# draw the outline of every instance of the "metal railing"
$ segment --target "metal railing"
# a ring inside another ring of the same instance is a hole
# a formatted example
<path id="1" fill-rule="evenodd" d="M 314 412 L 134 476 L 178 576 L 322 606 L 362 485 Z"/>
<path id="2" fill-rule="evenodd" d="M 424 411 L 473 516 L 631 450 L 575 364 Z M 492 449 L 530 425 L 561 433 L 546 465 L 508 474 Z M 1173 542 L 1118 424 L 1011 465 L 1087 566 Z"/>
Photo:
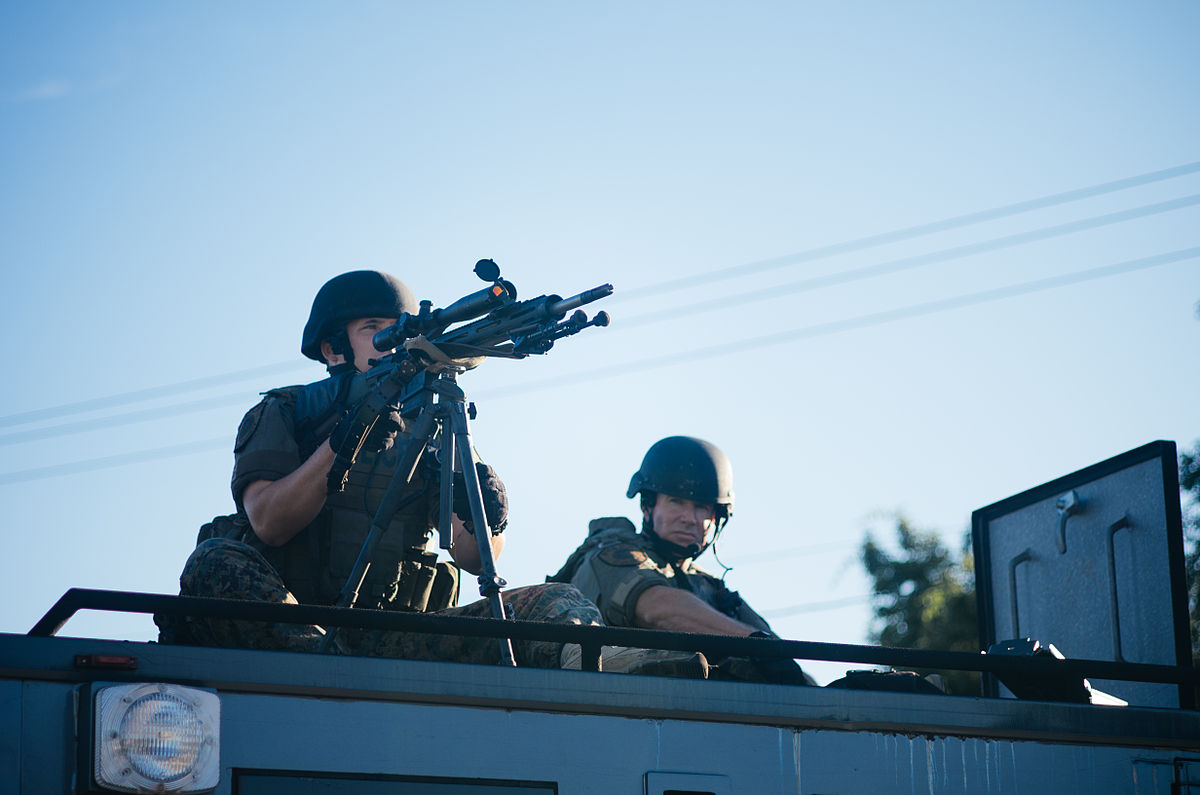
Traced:
<path id="1" fill-rule="evenodd" d="M 975 671 L 997 675 L 1061 679 L 1071 677 L 1200 686 L 1200 668 L 1084 659 L 1055 659 L 764 638 L 737 637 L 640 629 L 492 619 L 306 605 L 278 604 L 240 600 L 73 588 L 67 591 L 27 634 L 31 636 L 53 636 L 80 610 L 154 614 L 384 630 L 581 644 L 584 670 L 597 670 L 601 645 L 700 652 L 712 659 L 739 657 L 833 661 L 906 668 Z"/>

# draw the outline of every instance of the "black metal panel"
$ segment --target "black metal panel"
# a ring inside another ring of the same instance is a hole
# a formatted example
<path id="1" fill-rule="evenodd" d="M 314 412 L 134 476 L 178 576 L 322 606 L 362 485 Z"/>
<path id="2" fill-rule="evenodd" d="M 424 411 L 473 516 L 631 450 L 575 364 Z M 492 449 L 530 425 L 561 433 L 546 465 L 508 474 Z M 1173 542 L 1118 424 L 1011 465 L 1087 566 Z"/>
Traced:
<path id="1" fill-rule="evenodd" d="M 1180 666 L 1191 665 L 1176 452 L 1174 442 L 1156 441 L 975 511 L 972 522 L 981 649 L 1010 638 L 1027 637 L 1054 644 L 1067 657 Z M 1093 672 L 1092 685 L 1135 704 L 1151 706 L 1191 706 L 1190 688 L 1111 681 Z M 991 676 L 984 678 L 987 695 L 1007 694 Z"/>

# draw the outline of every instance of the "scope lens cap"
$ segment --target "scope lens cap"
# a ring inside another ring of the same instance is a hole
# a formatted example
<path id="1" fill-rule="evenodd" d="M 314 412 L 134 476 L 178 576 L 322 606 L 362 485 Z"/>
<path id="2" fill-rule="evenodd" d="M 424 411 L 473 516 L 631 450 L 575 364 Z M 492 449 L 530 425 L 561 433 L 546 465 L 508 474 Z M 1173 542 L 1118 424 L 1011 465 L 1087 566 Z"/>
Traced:
<path id="1" fill-rule="evenodd" d="M 499 278 L 500 272 L 499 266 L 492 259 L 481 259 L 476 264 L 474 268 L 474 272 L 481 280 L 493 282 Z"/>

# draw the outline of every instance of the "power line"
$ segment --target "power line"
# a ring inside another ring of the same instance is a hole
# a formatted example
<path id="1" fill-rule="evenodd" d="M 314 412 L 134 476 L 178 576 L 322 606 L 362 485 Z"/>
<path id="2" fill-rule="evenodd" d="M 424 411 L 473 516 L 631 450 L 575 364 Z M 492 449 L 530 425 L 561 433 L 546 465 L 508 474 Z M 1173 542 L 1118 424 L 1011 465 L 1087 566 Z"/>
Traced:
<path id="1" fill-rule="evenodd" d="M 876 264 L 781 285 L 693 303 L 671 309 L 651 312 L 623 319 L 613 328 L 618 331 L 700 312 L 730 307 L 877 277 L 934 263 L 947 261 L 1167 212 L 1200 204 L 1200 193 L 1184 197 L 1066 223 Z M 282 368 L 295 370 L 298 366 L 278 363 L 227 374 L 47 409 L 40 413 L 65 414 L 71 409 L 91 410 L 106 404 L 112 405 L 234 380 L 241 380 Z M 199 411 L 244 400 L 244 395 L 238 394 L 119 415 L 102 420 L 110 424 L 126 424 Z M 95 427 L 93 422 L 77 422 L 14 434 L 0 435 L 0 446 L 89 430 Z M 39 413 L 29 412 L 0 419 L 0 428 L 5 420 Z"/>
<path id="2" fill-rule="evenodd" d="M 188 455 L 220 449 L 232 449 L 232 441 L 231 436 L 223 436 L 198 441 L 133 452 L 14 472 L 0 474 L 0 485 L 32 481 L 72 474 Z"/>
<path id="3" fill-rule="evenodd" d="M 1200 246 L 1175 251 L 950 298 L 800 328 L 728 343 L 535 381 L 527 381 L 513 387 L 487 390 L 479 394 L 490 399 L 509 397 L 552 387 L 581 383 L 713 357 L 828 335 L 1005 299 L 1200 257 Z M 0 485 L 140 462 L 152 458 L 166 458 L 214 449 L 217 442 L 229 443 L 223 438 L 188 444 L 37 469 L 0 474 Z"/>
<path id="4" fill-rule="evenodd" d="M 292 361 L 271 364 L 149 388 L 122 393 L 13 414 L 0 417 L 0 428 L 121 405 L 224 384 L 299 369 L 301 363 Z"/>
<path id="5" fill-rule="evenodd" d="M 836 541 L 817 544 L 813 544 L 728 558 L 729 564 L 733 568 L 767 562 L 772 562 L 783 559 L 808 555 L 813 555 L 833 551 L 840 551 L 850 549 L 856 549 L 860 546 L 859 542 Z"/>
<path id="6" fill-rule="evenodd" d="M 801 252 L 662 281 L 637 288 L 625 289 L 613 296 L 611 302 L 640 298 L 783 267 L 874 247 L 1011 216 L 1169 179 L 1200 171 L 1200 160 L 1170 168 L 1068 191 L 941 220 L 818 247 Z"/>
<path id="7" fill-rule="evenodd" d="M 609 298 L 610 302 L 691 287 L 708 282 L 754 273 L 992 220 L 1169 179 L 1200 171 L 1200 160 L 1191 163 L 942 220 L 820 247 L 798 253 L 620 291 Z M 298 371 L 303 364 L 289 361 L 277 363 L 35 410 L 0 416 L 0 428 L 78 413 L 82 413 L 287 371 Z M 782 287 L 745 293 L 725 299 L 700 302 L 661 312 L 646 313 L 623 319 L 616 329 L 629 328 L 702 310 L 765 299 L 789 290 L 797 292 L 853 281 L 990 249 L 969 250 L 971 245 L 955 248 L 793 283 Z M 1177 208 L 1166 202 L 1077 222 L 1080 226 L 1067 224 L 1023 234 L 1053 236 L 1140 216 Z M 1002 247 L 1041 238 L 1018 240 L 1020 234 L 972 245 Z M 1174 201 L 1192 205 L 1194 196 Z M 16 437 L 6 442 L 0 437 L 0 444 L 17 442 Z"/>
<path id="8" fill-rule="evenodd" d="M 769 610 L 759 611 L 764 618 L 779 618 L 803 613 L 818 612 L 866 603 L 871 599 L 871 595 L 861 595 L 845 598 L 805 603 Z"/>
<path id="9" fill-rule="evenodd" d="M 1200 246 L 1152 256 L 969 294 L 851 318 L 823 323 L 732 342 L 598 368 L 536 381 L 527 381 L 509 388 L 497 388 L 478 393 L 476 397 L 501 398 L 555 386 L 581 383 L 720 356 L 858 329 L 984 303 L 1168 264 L 1200 256 Z"/>
<path id="10" fill-rule="evenodd" d="M 809 278 L 785 284 L 702 301 L 666 310 L 649 312 L 623 319 L 614 329 L 636 327 L 693 313 L 726 308 L 876 277 L 931 264 L 985 253 L 1130 220 L 1146 217 L 1200 204 L 1200 193 L 1184 197 L 1034 230 L 1003 236 L 980 242 L 952 247 L 929 253 L 907 257 L 826 275 Z"/>
<path id="11" fill-rule="evenodd" d="M 182 414 L 207 410 L 232 405 L 248 406 L 251 402 L 245 393 L 239 393 L 149 409 L 135 411 L 93 419 L 61 424 L 49 427 L 0 435 L 0 446 L 33 441 L 70 434 L 111 428 L 156 419 L 176 417 Z"/>

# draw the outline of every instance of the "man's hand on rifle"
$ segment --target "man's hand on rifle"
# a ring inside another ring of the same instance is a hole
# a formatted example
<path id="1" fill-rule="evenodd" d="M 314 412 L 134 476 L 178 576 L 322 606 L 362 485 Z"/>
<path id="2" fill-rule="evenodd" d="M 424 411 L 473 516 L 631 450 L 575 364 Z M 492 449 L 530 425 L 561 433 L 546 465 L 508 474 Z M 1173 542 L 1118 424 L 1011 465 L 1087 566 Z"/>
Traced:
<path id="1" fill-rule="evenodd" d="M 386 406 L 385 412 L 381 413 L 368 433 L 361 447 L 362 451 L 378 453 L 388 450 L 393 446 L 396 436 L 403 428 L 403 422 L 396 405 Z M 358 443 L 350 438 L 362 407 L 373 395 L 368 395 L 344 413 L 332 429 L 330 436 L 330 445 L 336 454 L 348 454 Z"/>

